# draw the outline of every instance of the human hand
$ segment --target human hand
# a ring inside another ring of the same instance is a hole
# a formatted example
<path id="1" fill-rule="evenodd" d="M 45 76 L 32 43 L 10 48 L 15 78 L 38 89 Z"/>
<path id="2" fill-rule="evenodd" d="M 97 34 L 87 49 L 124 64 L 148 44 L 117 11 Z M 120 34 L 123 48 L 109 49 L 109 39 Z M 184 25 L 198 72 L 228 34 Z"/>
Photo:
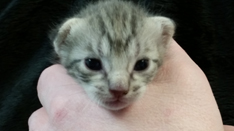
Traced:
<path id="1" fill-rule="evenodd" d="M 41 75 L 38 85 L 38 95 L 43 107 L 33 113 L 29 120 L 29 125 L 30 131 L 184 131 L 223 131 L 224 129 L 219 111 L 209 84 L 205 75 L 201 70 L 178 45 L 174 40 L 169 46 L 166 54 L 164 63 L 160 69 L 154 81 L 149 84 L 144 96 L 127 108 L 120 111 L 110 111 L 98 106 L 88 98 L 83 90 L 71 77 L 67 75 L 66 71 L 61 65 L 54 65 L 46 69 Z"/>

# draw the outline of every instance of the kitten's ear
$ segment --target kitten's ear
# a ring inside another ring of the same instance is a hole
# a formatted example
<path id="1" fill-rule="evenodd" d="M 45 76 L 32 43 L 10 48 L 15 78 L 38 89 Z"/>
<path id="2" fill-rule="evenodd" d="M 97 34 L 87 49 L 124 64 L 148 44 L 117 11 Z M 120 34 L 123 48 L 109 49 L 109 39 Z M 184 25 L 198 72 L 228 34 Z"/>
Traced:
<path id="1" fill-rule="evenodd" d="M 65 41 L 68 35 L 70 35 L 70 33 L 72 26 L 73 26 L 78 23 L 79 23 L 80 19 L 78 18 L 71 18 L 73 19 L 68 19 L 59 29 L 55 38 L 53 42 L 53 45 L 57 54 L 59 53 L 59 49 L 60 50 L 62 45 L 66 44 Z"/>
<path id="2" fill-rule="evenodd" d="M 167 46 L 172 39 L 173 36 L 175 31 L 175 26 L 174 22 L 170 19 L 165 17 L 159 16 L 154 16 L 156 17 L 151 17 L 147 18 L 147 22 L 146 27 L 150 30 L 151 34 L 152 37 L 157 38 L 157 45 L 159 57 L 159 65 L 161 65 L 163 61 L 163 59 Z"/>
<path id="3" fill-rule="evenodd" d="M 163 44 L 168 44 L 169 41 L 173 36 L 175 32 L 175 22 L 174 24 L 173 20 L 170 19 L 165 17 L 160 16 L 154 16 L 156 17 L 151 17 L 147 18 L 151 21 L 153 21 L 154 24 L 157 23 L 159 27 L 160 33 L 161 31 L 162 40 Z"/>

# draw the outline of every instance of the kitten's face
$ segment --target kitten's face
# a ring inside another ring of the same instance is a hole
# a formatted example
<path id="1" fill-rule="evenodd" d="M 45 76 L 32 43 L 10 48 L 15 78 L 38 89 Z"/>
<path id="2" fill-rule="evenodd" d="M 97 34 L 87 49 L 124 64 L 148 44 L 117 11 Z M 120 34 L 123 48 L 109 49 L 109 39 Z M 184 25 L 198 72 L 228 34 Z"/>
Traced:
<path id="1" fill-rule="evenodd" d="M 162 23 L 158 22 L 159 24 L 155 23 L 155 18 L 146 18 L 140 22 L 139 22 L 137 26 L 127 28 L 118 24 L 118 28 L 110 27 L 105 27 L 105 31 L 99 24 L 95 25 L 87 19 L 82 19 L 74 18 L 67 21 L 60 29 L 60 31 L 54 43 L 55 49 L 61 60 L 61 62 L 67 69 L 69 74 L 75 78 L 82 86 L 88 95 L 88 96 L 101 105 L 108 109 L 117 110 L 124 108 L 133 102 L 142 95 L 146 88 L 146 86 L 154 77 L 162 60 L 162 56 L 164 52 L 165 45 L 168 41 L 167 39 L 171 38 L 172 34 L 165 32 Z M 161 17 L 164 20 L 170 20 L 165 18 Z M 133 34 L 133 27 L 135 32 Z"/>

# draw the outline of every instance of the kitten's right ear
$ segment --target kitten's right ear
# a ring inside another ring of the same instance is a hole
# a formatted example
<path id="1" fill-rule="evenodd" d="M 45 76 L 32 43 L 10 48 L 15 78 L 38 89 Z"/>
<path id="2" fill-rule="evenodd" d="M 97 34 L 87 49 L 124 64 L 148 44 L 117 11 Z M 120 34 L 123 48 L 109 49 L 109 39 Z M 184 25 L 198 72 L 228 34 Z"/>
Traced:
<path id="1" fill-rule="evenodd" d="M 69 19 L 60 27 L 54 40 L 53 43 L 54 48 L 57 54 L 59 54 L 59 52 L 61 48 L 61 46 L 66 44 L 65 41 L 68 35 L 70 35 L 70 33 L 72 26 L 73 26 L 78 23 L 79 23 L 80 19 L 78 18 L 71 18 L 73 19 Z"/>

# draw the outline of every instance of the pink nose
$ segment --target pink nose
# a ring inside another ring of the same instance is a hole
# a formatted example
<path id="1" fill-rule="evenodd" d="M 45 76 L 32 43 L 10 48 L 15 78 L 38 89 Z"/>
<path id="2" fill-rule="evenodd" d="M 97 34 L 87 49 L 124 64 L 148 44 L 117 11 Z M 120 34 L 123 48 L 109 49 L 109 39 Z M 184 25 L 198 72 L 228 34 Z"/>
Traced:
<path id="1" fill-rule="evenodd" d="M 129 92 L 126 90 L 110 90 L 112 89 L 109 90 L 112 95 L 117 98 L 120 98 L 127 94 Z"/>

